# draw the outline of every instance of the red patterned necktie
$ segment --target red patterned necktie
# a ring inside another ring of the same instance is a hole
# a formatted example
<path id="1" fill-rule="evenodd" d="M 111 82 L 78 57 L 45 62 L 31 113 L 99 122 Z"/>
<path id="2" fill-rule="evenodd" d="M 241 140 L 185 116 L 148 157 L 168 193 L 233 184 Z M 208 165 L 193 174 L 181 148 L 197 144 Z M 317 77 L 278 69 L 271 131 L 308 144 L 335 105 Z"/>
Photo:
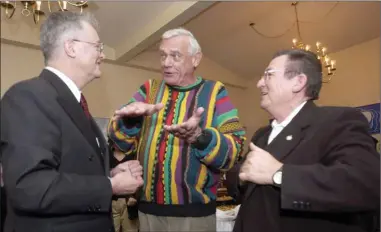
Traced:
<path id="1" fill-rule="evenodd" d="M 84 111 L 85 114 L 88 119 L 90 119 L 91 115 L 89 111 L 87 102 L 83 94 L 81 94 L 80 103 L 81 106 Z"/>

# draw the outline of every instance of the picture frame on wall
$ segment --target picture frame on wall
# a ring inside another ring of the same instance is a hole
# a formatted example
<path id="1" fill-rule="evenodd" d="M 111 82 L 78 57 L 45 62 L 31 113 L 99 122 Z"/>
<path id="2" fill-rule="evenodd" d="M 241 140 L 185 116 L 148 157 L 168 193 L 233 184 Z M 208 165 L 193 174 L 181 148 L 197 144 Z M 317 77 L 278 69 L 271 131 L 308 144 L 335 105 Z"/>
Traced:
<path id="1" fill-rule="evenodd" d="M 356 108 L 360 110 L 366 118 L 368 120 L 369 126 L 369 131 L 372 135 L 375 140 L 378 152 L 380 152 L 380 142 L 381 138 L 380 133 L 380 103 L 375 103 L 373 104 L 365 105 L 357 107 Z"/>

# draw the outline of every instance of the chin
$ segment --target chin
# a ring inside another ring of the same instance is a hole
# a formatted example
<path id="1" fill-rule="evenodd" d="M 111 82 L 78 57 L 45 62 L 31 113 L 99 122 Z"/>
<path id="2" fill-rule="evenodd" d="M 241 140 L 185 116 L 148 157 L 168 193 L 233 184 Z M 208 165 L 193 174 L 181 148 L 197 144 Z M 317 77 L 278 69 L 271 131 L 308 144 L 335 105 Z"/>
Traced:
<path id="1" fill-rule="evenodd" d="M 95 79 L 100 78 L 102 73 L 100 71 L 96 71 L 94 74 L 94 77 Z"/>
<path id="2" fill-rule="evenodd" d="M 262 100 L 260 103 L 260 107 L 263 109 L 266 109 L 269 105 L 267 102 Z"/>
<path id="3" fill-rule="evenodd" d="M 178 83 L 178 78 L 172 77 L 163 77 L 163 80 L 169 85 L 177 85 Z"/>

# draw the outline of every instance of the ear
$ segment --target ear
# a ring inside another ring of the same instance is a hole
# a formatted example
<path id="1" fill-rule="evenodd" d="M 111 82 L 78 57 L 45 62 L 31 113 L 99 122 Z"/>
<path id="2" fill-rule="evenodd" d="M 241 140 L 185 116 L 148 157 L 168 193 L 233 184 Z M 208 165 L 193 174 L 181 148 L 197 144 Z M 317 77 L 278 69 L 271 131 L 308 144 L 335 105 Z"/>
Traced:
<path id="1" fill-rule="evenodd" d="M 72 58 L 75 58 L 76 56 L 76 50 L 74 46 L 74 41 L 70 40 L 66 40 L 64 43 L 64 50 L 67 55 Z"/>
<path id="2" fill-rule="evenodd" d="M 194 68 L 198 67 L 198 65 L 199 65 L 202 58 L 202 53 L 200 52 L 196 53 L 192 58 L 192 63 Z"/>
<path id="3" fill-rule="evenodd" d="M 307 76 L 304 74 L 300 74 L 298 75 L 294 78 L 295 80 L 292 90 L 295 93 L 299 92 L 306 88 L 307 86 Z"/>

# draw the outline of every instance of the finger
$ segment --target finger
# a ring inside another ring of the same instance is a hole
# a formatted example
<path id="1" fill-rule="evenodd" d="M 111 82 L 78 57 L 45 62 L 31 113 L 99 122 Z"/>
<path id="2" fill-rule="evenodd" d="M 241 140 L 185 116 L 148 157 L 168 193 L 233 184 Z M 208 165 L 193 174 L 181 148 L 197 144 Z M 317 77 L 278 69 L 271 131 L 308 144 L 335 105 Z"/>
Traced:
<path id="1" fill-rule="evenodd" d="M 186 134 L 188 130 L 187 130 L 181 126 L 178 126 L 177 130 L 176 131 L 181 134 L 185 136 L 185 134 Z"/>
<path id="2" fill-rule="evenodd" d="M 180 126 L 178 125 L 172 125 L 168 126 L 167 124 L 168 131 L 172 133 L 179 133 Z"/>
<path id="3" fill-rule="evenodd" d="M 130 168 L 131 173 L 135 175 L 137 173 L 142 173 L 143 168 L 140 166 L 135 166 L 137 167 Z"/>
<path id="4" fill-rule="evenodd" d="M 180 123 L 180 127 L 183 129 L 187 131 L 192 131 L 190 130 L 195 129 L 195 125 L 191 125 L 193 124 L 186 122 L 181 124 Z"/>
<path id="5" fill-rule="evenodd" d="M 250 149 L 251 151 L 258 150 L 256 151 L 263 150 L 257 146 L 253 143 L 251 142 L 249 146 L 250 146 Z"/>
<path id="6" fill-rule="evenodd" d="M 166 125 L 162 128 L 165 128 L 163 129 L 170 133 L 174 132 L 173 131 L 172 127 L 167 125 Z"/>
<path id="7" fill-rule="evenodd" d="M 129 105 L 127 106 L 126 106 L 120 109 L 121 110 L 116 110 L 115 113 L 118 117 L 125 116 L 138 115 L 138 108 L 133 105 Z"/>
<path id="8" fill-rule="evenodd" d="M 143 174 L 143 172 L 141 171 L 139 172 L 134 172 L 133 171 L 132 176 L 136 178 L 138 177 L 141 177 Z"/>
<path id="9" fill-rule="evenodd" d="M 203 111 L 204 113 L 204 108 L 202 107 L 201 107 L 197 108 L 197 109 L 193 115 L 194 116 L 198 118 L 201 118 Z"/>
<path id="10" fill-rule="evenodd" d="M 120 110 L 116 110 L 114 113 L 115 116 L 119 117 L 126 114 L 126 113 L 124 109 L 118 109 Z"/>
<path id="11" fill-rule="evenodd" d="M 129 167 L 131 171 L 139 171 L 143 170 L 142 166 L 140 165 L 135 165 L 131 166 L 131 164 Z"/>
<path id="12" fill-rule="evenodd" d="M 176 137 L 183 139 L 184 137 L 181 133 L 177 132 L 175 132 L 172 134 Z"/>
<path id="13" fill-rule="evenodd" d="M 113 172 L 117 173 L 124 172 L 128 170 L 129 169 L 127 165 L 123 165 L 123 163 L 118 165 L 117 164 L 116 168 L 112 169 L 116 171 Z"/>
<path id="14" fill-rule="evenodd" d="M 146 104 L 148 105 L 147 110 L 147 112 L 145 112 L 149 115 L 151 115 L 161 110 L 164 106 L 164 104 L 163 103 L 159 103 L 154 105 L 152 104 Z"/>
<path id="15" fill-rule="evenodd" d="M 247 172 L 250 167 L 247 161 L 248 160 L 246 160 L 243 165 L 242 165 L 240 169 L 240 173 L 244 173 Z"/>
<path id="16" fill-rule="evenodd" d="M 159 103 L 154 106 L 156 112 L 160 111 L 164 106 L 164 104 L 163 103 Z"/>
<path id="17" fill-rule="evenodd" d="M 143 178 L 140 176 L 139 176 L 135 178 L 136 182 L 137 182 L 138 186 L 142 186 L 144 183 Z"/>
<path id="18" fill-rule="evenodd" d="M 124 170 L 129 168 L 129 163 L 132 161 L 126 161 L 124 162 L 119 164 L 115 167 L 123 170 Z"/>
<path id="19" fill-rule="evenodd" d="M 204 108 L 203 107 L 199 107 L 193 114 L 191 118 L 189 118 L 186 122 L 193 126 L 194 127 L 198 125 L 201 120 L 202 115 L 204 111 Z"/>
<path id="20" fill-rule="evenodd" d="M 140 162 L 137 160 L 131 160 L 124 163 L 127 163 L 130 168 L 141 167 Z"/>
<path id="21" fill-rule="evenodd" d="M 245 181 L 249 180 L 248 179 L 248 175 L 246 173 L 242 172 L 238 174 L 240 175 L 239 176 L 240 180 Z"/>

